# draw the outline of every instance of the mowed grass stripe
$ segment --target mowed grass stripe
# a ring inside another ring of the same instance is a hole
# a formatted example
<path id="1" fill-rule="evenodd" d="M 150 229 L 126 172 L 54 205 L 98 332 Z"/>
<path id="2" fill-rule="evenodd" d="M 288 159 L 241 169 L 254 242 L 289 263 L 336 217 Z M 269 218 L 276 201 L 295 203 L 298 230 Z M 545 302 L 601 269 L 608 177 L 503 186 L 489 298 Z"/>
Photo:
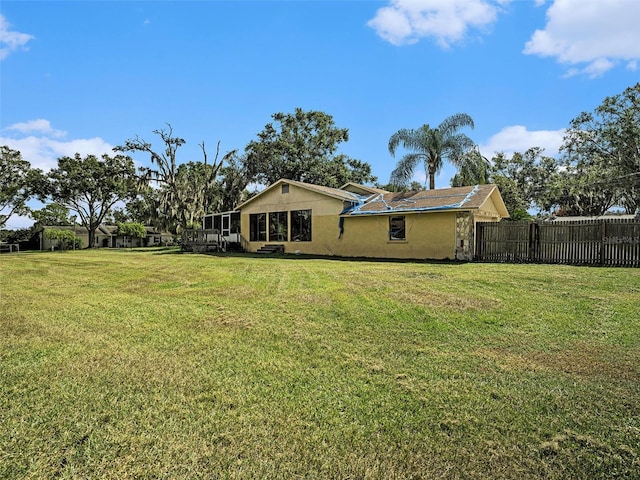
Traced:
<path id="1" fill-rule="evenodd" d="M 640 270 L 533 265 L 441 264 L 221 255 L 183 255 L 170 250 L 100 250 L 0 256 L 0 389 L 0 477 L 5 478 L 603 478 L 634 478 L 640 468 Z"/>

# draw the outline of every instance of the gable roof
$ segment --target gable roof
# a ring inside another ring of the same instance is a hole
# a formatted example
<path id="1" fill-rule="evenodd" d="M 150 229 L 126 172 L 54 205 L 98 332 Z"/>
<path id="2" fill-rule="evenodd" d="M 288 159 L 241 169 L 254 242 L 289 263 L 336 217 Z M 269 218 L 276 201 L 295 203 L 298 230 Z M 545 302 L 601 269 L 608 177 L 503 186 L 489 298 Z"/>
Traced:
<path id="1" fill-rule="evenodd" d="M 344 212 L 344 216 L 385 214 L 397 212 L 439 211 L 452 210 L 473 210 L 481 208 L 491 196 L 499 213 L 503 218 L 509 216 L 506 208 L 496 185 L 492 184 L 449 188 L 433 190 L 392 193 L 380 194 L 370 198 L 362 204 L 348 211 Z"/>
<path id="2" fill-rule="evenodd" d="M 341 191 L 342 190 L 350 191 L 351 192 L 362 195 L 370 195 L 384 193 L 391 193 L 386 190 L 374 187 L 364 185 L 353 182 L 349 182 L 340 187 Z"/>
<path id="3" fill-rule="evenodd" d="M 280 185 L 285 184 L 293 185 L 300 188 L 338 199 L 342 201 L 357 202 L 359 203 L 363 201 L 363 197 L 355 193 L 340 189 L 301 182 L 287 179 L 280 179 L 257 194 L 236 207 L 236 210 L 240 210 L 247 205 L 266 193 L 272 190 L 277 189 Z"/>

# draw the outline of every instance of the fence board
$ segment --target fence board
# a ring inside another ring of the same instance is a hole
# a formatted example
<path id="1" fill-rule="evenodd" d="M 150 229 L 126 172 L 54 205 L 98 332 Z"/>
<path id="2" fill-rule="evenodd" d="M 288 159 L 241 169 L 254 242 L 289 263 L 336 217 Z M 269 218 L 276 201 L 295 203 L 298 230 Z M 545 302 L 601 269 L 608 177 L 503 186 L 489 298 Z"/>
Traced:
<path id="1" fill-rule="evenodd" d="M 476 260 L 488 262 L 508 262 L 512 263 L 523 262 L 623 266 L 640 267 L 640 218 L 634 219 L 605 219 L 564 222 L 480 222 L 476 224 Z"/>

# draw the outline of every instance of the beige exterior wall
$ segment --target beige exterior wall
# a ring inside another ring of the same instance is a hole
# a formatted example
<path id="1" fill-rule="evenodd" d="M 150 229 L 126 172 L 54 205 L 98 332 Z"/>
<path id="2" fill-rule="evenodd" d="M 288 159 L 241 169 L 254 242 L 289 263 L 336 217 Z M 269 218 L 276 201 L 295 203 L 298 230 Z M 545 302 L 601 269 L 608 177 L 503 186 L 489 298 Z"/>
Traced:
<path id="1" fill-rule="evenodd" d="M 45 237 L 44 231 L 40 233 L 40 250 L 46 251 L 47 250 L 52 250 L 52 247 L 57 250 L 59 242 L 56 240 L 52 240 Z M 81 243 L 81 248 L 87 248 L 88 240 L 88 234 L 85 228 L 77 226 L 75 232 L 76 237 L 80 239 Z M 57 229 L 73 231 L 73 226 L 57 226 L 55 227 L 47 227 L 47 229 Z"/>
<path id="2" fill-rule="evenodd" d="M 405 213 L 405 240 L 389 240 L 389 215 L 367 215 L 345 218 L 344 233 L 337 246 L 342 256 L 355 256 L 379 258 L 422 259 L 454 259 L 456 212 L 425 212 L 421 213 Z M 394 217 L 402 214 L 394 213 Z"/>

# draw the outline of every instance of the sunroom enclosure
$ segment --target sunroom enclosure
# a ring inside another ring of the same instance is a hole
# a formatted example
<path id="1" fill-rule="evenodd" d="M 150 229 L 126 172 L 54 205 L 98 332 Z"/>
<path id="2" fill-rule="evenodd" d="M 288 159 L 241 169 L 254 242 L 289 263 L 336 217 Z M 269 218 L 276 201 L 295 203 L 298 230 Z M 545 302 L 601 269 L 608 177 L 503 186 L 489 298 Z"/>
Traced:
<path id="1" fill-rule="evenodd" d="M 242 239 L 240 227 L 240 212 L 234 211 L 216 213 L 208 214 L 203 217 L 203 228 L 195 229 L 190 229 L 186 231 L 184 249 L 194 251 L 223 251 L 240 249 L 242 244 Z"/>

